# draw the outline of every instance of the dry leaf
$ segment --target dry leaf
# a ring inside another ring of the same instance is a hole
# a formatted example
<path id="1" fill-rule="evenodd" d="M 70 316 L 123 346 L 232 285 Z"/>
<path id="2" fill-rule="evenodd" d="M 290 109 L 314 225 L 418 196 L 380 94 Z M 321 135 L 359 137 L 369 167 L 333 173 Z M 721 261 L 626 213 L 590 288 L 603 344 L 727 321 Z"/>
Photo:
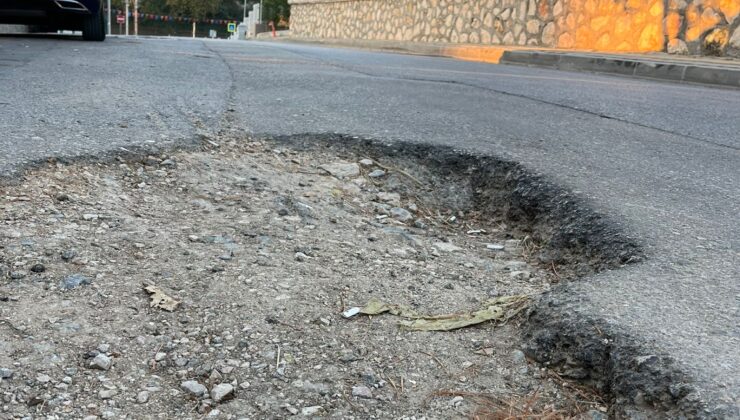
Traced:
<path id="1" fill-rule="evenodd" d="M 143 287 L 145 291 L 150 294 L 150 307 L 156 307 L 166 311 L 172 312 L 179 306 L 181 302 L 174 299 L 167 295 L 158 287 L 153 285 Z"/>
<path id="2" fill-rule="evenodd" d="M 406 306 L 386 303 L 373 298 L 359 312 L 366 315 L 378 315 L 384 313 L 389 313 L 406 319 L 399 322 L 399 326 L 410 330 L 421 331 L 448 331 L 482 323 L 488 321 L 505 322 L 517 315 L 527 307 L 530 300 L 527 296 L 521 295 L 517 296 L 506 296 L 493 299 L 485 303 L 481 309 L 472 312 L 437 315 L 426 315 L 420 314 Z"/>

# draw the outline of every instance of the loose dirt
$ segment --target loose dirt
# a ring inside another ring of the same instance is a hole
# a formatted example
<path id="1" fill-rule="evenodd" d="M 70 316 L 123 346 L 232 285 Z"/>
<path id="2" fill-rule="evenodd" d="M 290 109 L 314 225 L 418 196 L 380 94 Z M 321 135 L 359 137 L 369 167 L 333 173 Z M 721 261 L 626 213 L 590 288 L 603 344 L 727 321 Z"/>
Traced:
<path id="1" fill-rule="evenodd" d="M 343 418 L 596 418 L 607 409 L 595 395 L 563 380 L 524 357 L 519 330 L 526 313 L 503 324 L 487 323 L 447 332 L 419 332 L 400 329 L 394 315 L 342 317 L 342 312 L 375 298 L 431 314 L 473 311 L 493 297 L 516 295 L 536 297 L 565 274 L 535 263 L 534 242 L 505 222 L 455 208 L 453 191 L 458 187 L 422 165 L 399 168 L 392 157 L 370 161 L 359 155 L 341 155 L 327 150 L 299 151 L 271 142 L 223 140 L 193 151 L 98 163 L 51 164 L 26 172 L 18 182 L 0 186 L 0 363 L 1 418 L 281 418 L 291 416 Z M 162 306 L 152 305 L 151 295 L 158 297 Z"/>

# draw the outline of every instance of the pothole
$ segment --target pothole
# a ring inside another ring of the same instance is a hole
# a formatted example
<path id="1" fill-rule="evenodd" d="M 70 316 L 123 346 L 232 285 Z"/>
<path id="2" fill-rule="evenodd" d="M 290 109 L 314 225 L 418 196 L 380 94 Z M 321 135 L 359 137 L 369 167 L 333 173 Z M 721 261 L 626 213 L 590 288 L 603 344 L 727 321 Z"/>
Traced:
<path id="1" fill-rule="evenodd" d="M 0 237 L 0 367 L 3 416 L 11 418 L 45 414 L 63 417 L 263 418 L 296 415 L 344 418 L 443 418 L 467 416 L 482 418 L 599 417 L 609 406 L 599 394 L 527 359 L 521 328 L 526 322 L 526 310 L 451 331 L 417 331 L 399 327 L 400 318 L 391 314 L 343 316 L 343 312 L 376 300 L 421 314 L 463 314 L 486 308 L 498 299 L 513 296 L 534 301 L 556 283 L 574 280 L 579 275 L 639 260 L 639 248 L 597 216 L 581 210 L 577 201 L 511 163 L 435 148 L 318 136 L 300 136 L 266 141 L 223 139 L 205 145 L 202 151 L 174 152 L 145 158 L 42 166 L 25 173 L 20 181 L 0 187 L 2 230 Z M 153 286 L 180 303 L 170 312 L 152 305 L 144 286 Z"/>

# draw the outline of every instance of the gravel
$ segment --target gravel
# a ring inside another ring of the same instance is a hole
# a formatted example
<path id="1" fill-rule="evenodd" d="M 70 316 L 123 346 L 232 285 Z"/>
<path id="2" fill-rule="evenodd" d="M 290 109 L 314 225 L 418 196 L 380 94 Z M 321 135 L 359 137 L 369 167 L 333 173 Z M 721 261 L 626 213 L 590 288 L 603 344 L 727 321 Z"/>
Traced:
<path id="1" fill-rule="evenodd" d="M 207 388 L 201 384 L 196 381 L 191 380 L 189 381 L 184 381 L 181 385 L 181 389 L 190 395 L 199 398 L 205 396 L 207 393 Z"/>
<path id="2" fill-rule="evenodd" d="M 137 395 L 136 399 L 138 404 L 145 404 L 149 401 L 150 395 L 151 394 L 147 391 L 140 391 Z"/>
<path id="3" fill-rule="evenodd" d="M 60 285 L 61 288 L 68 290 L 76 288 L 83 285 L 89 285 L 93 282 L 89 278 L 81 274 L 74 274 L 63 279 Z"/>
<path id="4" fill-rule="evenodd" d="M 413 215 L 407 210 L 402 208 L 395 207 L 390 209 L 390 214 L 393 218 L 402 222 L 406 222 L 413 219 Z"/>
<path id="5" fill-rule="evenodd" d="M 106 371 L 110 369 L 112 365 L 112 359 L 104 354 L 100 353 L 95 356 L 90 363 L 89 367 L 93 369 L 103 370 Z"/>
<path id="6" fill-rule="evenodd" d="M 369 179 L 370 178 L 380 178 L 385 176 L 386 174 L 385 170 L 377 169 L 372 171 L 368 174 Z"/>
<path id="7" fill-rule="evenodd" d="M 219 148 L 159 155 L 150 160 L 122 159 L 112 164 L 85 163 L 40 167 L 5 189 L 3 196 L 26 197 L 30 200 L 0 201 L 0 216 L 9 234 L 0 238 L 0 262 L 12 272 L 28 272 L 42 261 L 46 271 L 32 276 L 0 279 L 0 327 L 4 342 L 0 346 L 0 389 L 7 396 L 0 417 L 19 418 L 34 416 L 42 403 L 47 416 L 61 418 L 107 417 L 162 418 L 270 418 L 295 415 L 345 418 L 464 417 L 478 409 L 471 399 L 450 405 L 452 397 L 434 396 L 441 390 L 538 398 L 545 404 L 569 409 L 576 398 L 561 381 L 551 381 L 541 366 L 524 369 L 508 355 L 522 347 L 518 319 L 501 326 L 484 325 L 448 332 L 424 333 L 400 330 L 394 315 L 366 316 L 352 311 L 374 298 L 435 315 L 478 309 L 493 288 L 499 294 L 538 295 L 559 280 L 525 253 L 491 252 L 484 245 L 524 237 L 517 230 L 501 229 L 502 221 L 460 212 L 432 193 L 450 182 L 424 167 L 412 168 L 387 158 L 372 159 L 404 170 L 424 184 L 391 170 L 382 178 L 367 177 L 372 164 L 355 163 L 365 156 L 338 156 L 331 151 L 275 151 L 270 142 L 218 140 Z M 154 284 L 167 298 L 180 302 L 172 312 L 159 308 L 143 287 Z M 318 171 L 322 166 L 336 171 L 335 163 L 351 170 L 341 177 Z M 406 222 L 390 216 L 394 207 L 415 215 Z M 584 403 L 581 408 L 603 411 L 606 406 Z M 471 228 L 491 232 L 467 236 Z M 530 271 L 528 279 L 510 273 Z M 177 165 L 154 164 L 169 159 Z M 49 382 L 35 380 L 45 374 Z"/>
<path id="8" fill-rule="evenodd" d="M 360 168 L 357 163 L 338 162 L 334 163 L 330 163 L 324 164 L 319 166 L 319 168 L 327 172 L 333 176 L 340 179 L 356 177 L 360 174 Z"/>
<path id="9" fill-rule="evenodd" d="M 370 399 L 374 398 L 373 397 L 372 392 L 367 386 L 354 386 L 352 389 L 352 395 L 359 398 Z"/>
<path id="10" fill-rule="evenodd" d="M 0 379 L 9 379 L 13 377 L 14 373 L 14 371 L 10 369 L 6 368 L 0 368 Z"/>
<path id="11" fill-rule="evenodd" d="M 229 384 L 218 384 L 212 388 L 210 395 L 213 400 L 218 403 L 225 401 L 234 397 L 234 387 Z"/>

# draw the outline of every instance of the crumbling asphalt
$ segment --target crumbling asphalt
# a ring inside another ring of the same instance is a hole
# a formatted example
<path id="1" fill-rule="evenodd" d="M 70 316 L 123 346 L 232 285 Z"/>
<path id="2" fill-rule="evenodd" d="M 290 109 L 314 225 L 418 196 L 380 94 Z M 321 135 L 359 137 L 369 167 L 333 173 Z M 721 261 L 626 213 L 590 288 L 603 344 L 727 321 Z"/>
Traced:
<path id="1" fill-rule="evenodd" d="M 449 146 L 497 156 L 520 164 L 570 192 L 639 245 L 645 261 L 589 276 L 553 291 L 534 314 L 531 331 L 532 354 L 543 362 L 569 365 L 572 375 L 598 382 L 617 395 L 627 414 L 662 412 L 698 417 L 737 418 L 740 333 L 738 326 L 740 222 L 740 156 L 739 91 L 622 78 L 478 64 L 439 59 L 291 45 L 148 39 L 114 39 L 100 46 L 56 38 L 5 38 L 0 38 L 1 170 L 6 171 L 53 156 L 96 155 L 123 147 L 188 143 L 204 132 L 216 130 L 225 123 L 259 135 L 275 136 L 308 133 L 336 133 Z"/>

